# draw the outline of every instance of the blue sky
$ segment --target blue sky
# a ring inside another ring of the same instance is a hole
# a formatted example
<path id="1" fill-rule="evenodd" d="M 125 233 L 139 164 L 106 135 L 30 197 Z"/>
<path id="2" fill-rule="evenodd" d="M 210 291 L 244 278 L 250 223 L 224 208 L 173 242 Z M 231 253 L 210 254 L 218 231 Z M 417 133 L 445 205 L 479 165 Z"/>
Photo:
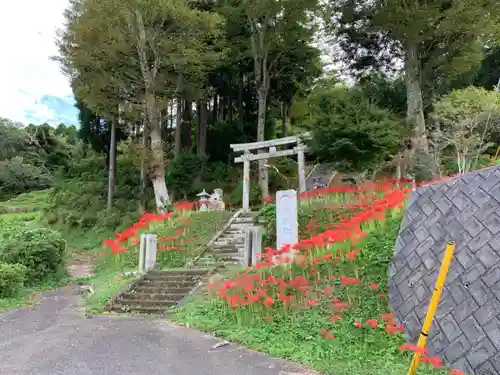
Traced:
<path id="1" fill-rule="evenodd" d="M 13 2 L 0 2 L 0 44 L 1 48 L 0 69 L 0 117 L 4 117 L 27 124 L 48 122 L 54 125 L 61 123 L 76 124 L 78 111 L 74 107 L 74 101 L 68 80 L 61 72 L 58 63 L 50 60 L 51 56 L 57 55 L 57 48 L 55 44 L 56 30 L 62 27 L 64 22 L 63 11 L 68 5 L 68 0 L 17 0 Z"/>

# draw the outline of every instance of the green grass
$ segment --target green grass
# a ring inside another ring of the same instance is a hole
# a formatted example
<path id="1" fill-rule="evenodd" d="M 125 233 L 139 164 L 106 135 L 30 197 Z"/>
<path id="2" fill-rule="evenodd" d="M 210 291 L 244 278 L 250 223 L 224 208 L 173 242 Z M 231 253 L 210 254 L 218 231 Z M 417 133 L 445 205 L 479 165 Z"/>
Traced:
<path id="1" fill-rule="evenodd" d="M 37 294 L 41 293 L 48 290 L 68 285 L 69 280 L 66 276 L 61 279 L 56 281 L 50 280 L 36 286 L 28 287 L 22 289 L 20 293 L 16 296 L 11 298 L 0 298 L 0 312 L 2 312 L 13 309 L 20 308 L 33 305 L 37 303 L 37 299 L 36 298 Z"/>
<path id="2" fill-rule="evenodd" d="M 36 191 L 28 193 L 21 194 L 4 202 L 0 202 L 0 213 L 11 212 L 29 212 L 42 210 L 46 206 L 47 198 L 51 190 L 46 188 L 45 190 Z"/>
<path id="3" fill-rule="evenodd" d="M 173 220 L 154 224 L 142 232 L 157 234 L 159 251 L 157 255 L 157 262 L 165 269 L 181 267 L 198 252 L 227 221 L 233 214 L 229 212 L 191 212 L 183 215 Z M 96 275 L 87 281 L 94 286 L 95 293 L 87 298 L 86 309 L 88 314 L 96 314 L 102 312 L 106 305 L 115 294 L 128 286 L 134 278 L 124 278 L 123 274 L 128 271 L 137 271 L 139 244 L 134 244 L 127 247 L 127 253 L 115 255 L 111 254 L 101 258 L 96 269 Z M 97 244 L 93 240 L 86 240 L 78 236 L 72 243 L 92 247 Z M 173 246 L 179 249 L 175 251 L 161 250 L 161 246 Z M 111 237 L 112 233 L 107 236 L 99 236 L 100 240 L 97 248 L 101 249 L 100 244 L 106 237 Z M 167 237 L 176 237 L 164 243 L 161 239 Z M 182 234 L 175 233 L 182 229 Z"/>
<path id="4" fill-rule="evenodd" d="M 123 277 L 120 271 L 107 270 L 107 271 L 99 273 L 94 277 L 87 279 L 80 283 L 87 284 L 91 284 L 94 290 L 94 293 L 89 295 L 86 300 L 86 315 L 94 315 L 103 312 L 108 303 L 114 295 L 128 286 L 132 282 L 134 278 L 129 277 L 127 278 Z"/>
<path id="5" fill-rule="evenodd" d="M 334 295 L 344 301 L 351 301 L 353 305 L 348 311 L 342 314 L 342 318 L 334 323 L 328 321 L 334 313 L 330 300 L 311 307 L 302 307 L 293 311 L 259 306 L 254 309 L 252 307 L 231 309 L 226 303 L 218 298 L 209 300 L 200 293 L 184 306 L 174 311 L 172 318 L 181 324 L 188 325 L 274 356 L 306 364 L 328 375 L 407 375 L 410 356 L 405 353 L 400 353 L 399 348 L 405 341 L 401 334 L 391 335 L 385 332 L 382 325 L 375 329 L 367 326 L 359 328 L 353 324 L 358 321 L 364 322 L 368 319 L 380 319 L 380 315 L 390 312 L 386 296 L 380 296 L 378 292 L 387 288 L 387 269 L 392 257 L 393 247 L 398 231 L 401 217 L 397 216 L 388 220 L 374 231 L 359 245 L 360 253 L 356 262 L 341 262 L 333 266 L 328 264 L 329 269 L 318 267 L 318 274 L 325 274 L 332 271 L 334 275 L 353 275 L 353 271 L 363 282 L 365 286 L 337 287 Z M 422 364 L 418 375 L 443 374 L 439 371 Z M 279 267 L 273 267 L 272 275 L 282 277 L 286 269 Z M 328 339 L 319 335 L 323 328 L 335 335 L 335 339 Z M 324 281 L 317 281 L 316 292 L 319 296 L 326 285 Z M 377 292 L 367 287 L 375 282 L 378 286 Z"/>

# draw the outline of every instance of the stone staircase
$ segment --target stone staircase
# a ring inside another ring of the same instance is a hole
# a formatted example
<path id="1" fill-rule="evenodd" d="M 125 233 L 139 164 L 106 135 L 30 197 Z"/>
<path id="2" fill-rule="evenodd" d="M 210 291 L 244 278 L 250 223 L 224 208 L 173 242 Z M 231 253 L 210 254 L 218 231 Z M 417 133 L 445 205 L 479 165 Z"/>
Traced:
<path id="1" fill-rule="evenodd" d="M 327 186 L 335 173 L 335 165 L 332 163 L 324 163 L 320 164 L 317 164 L 312 170 L 309 174 L 306 179 L 306 190 L 309 191 L 314 190 L 316 184 L 318 184 Z"/>
<path id="2" fill-rule="evenodd" d="M 175 306 L 189 294 L 199 283 L 203 279 L 213 270 L 209 268 L 188 268 L 186 269 L 173 269 L 168 271 L 152 270 L 142 277 L 136 283 L 132 284 L 128 291 L 117 295 L 110 305 L 109 311 L 121 313 L 126 312 L 152 314 L 159 314 L 163 313 L 171 307 Z"/>
<path id="3" fill-rule="evenodd" d="M 242 263 L 244 254 L 244 241 L 245 229 L 250 226 L 252 226 L 257 215 L 256 211 L 247 213 L 241 212 L 222 232 L 215 241 L 211 244 L 207 250 L 213 255 L 217 262 L 231 263 L 235 264 Z"/>
<path id="4" fill-rule="evenodd" d="M 232 217 L 224 229 L 214 236 L 203 253 L 182 269 L 173 269 L 166 271 L 155 269 L 150 271 L 134 283 L 129 286 L 128 290 L 115 296 L 108 306 L 109 311 L 120 313 L 164 314 L 169 308 L 180 305 L 202 282 L 207 280 L 209 276 L 219 268 L 225 266 L 241 264 L 243 259 L 244 249 L 244 238 L 245 228 L 252 225 L 257 215 L 255 212 L 244 213 L 240 211 Z"/>

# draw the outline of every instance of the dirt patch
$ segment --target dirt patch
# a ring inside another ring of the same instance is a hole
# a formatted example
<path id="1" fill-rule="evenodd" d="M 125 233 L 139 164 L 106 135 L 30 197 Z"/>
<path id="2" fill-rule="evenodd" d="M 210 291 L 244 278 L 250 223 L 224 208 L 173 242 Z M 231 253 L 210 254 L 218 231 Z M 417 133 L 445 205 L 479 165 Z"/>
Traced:
<path id="1" fill-rule="evenodd" d="M 94 266 L 95 265 L 84 262 L 72 262 L 68 267 L 68 272 L 71 278 L 81 278 L 90 277 L 94 275 Z"/>

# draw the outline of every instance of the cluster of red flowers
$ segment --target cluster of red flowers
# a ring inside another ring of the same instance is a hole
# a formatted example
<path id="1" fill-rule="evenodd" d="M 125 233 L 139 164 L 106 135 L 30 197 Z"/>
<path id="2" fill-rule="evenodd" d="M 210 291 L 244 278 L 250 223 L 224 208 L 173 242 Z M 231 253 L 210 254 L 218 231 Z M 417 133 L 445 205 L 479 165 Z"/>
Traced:
<path id="1" fill-rule="evenodd" d="M 341 203 L 329 206 L 328 210 L 335 214 L 337 219 L 336 223 L 320 223 L 313 217 L 307 225 L 306 231 L 310 236 L 300 240 L 298 244 L 283 247 L 279 249 L 266 248 L 256 265 L 239 274 L 232 280 L 219 285 L 208 286 L 218 289 L 218 296 L 222 299 L 233 309 L 250 306 L 254 309 L 259 309 L 265 321 L 273 320 L 265 313 L 274 308 L 295 309 L 313 308 L 318 305 L 330 307 L 333 314 L 327 322 L 334 323 L 343 319 L 344 315 L 353 305 L 353 301 L 344 301 L 334 295 L 336 290 L 365 285 L 370 290 L 380 296 L 386 296 L 375 283 L 365 283 L 357 277 L 353 276 L 324 274 L 322 266 L 330 264 L 355 261 L 360 252 L 358 245 L 361 240 L 367 236 L 372 224 L 384 220 L 389 211 L 402 207 L 415 184 L 409 180 L 377 182 L 370 182 L 357 187 L 351 186 L 341 186 L 319 189 L 301 194 L 298 199 L 322 199 L 329 195 L 336 194 Z M 174 219 L 174 215 L 191 210 L 204 202 L 181 202 L 176 204 L 174 213 L 148 214 L 143 215 L 138 222 L 103 243 L 115 254 L 126 252 L 126 243 L 137 244 L 139 241 L 138 234 L 153 223 Z M 393 313 L 385 313 L 377 317 L 351 323 L 359 328 L 383 329 L 388 334 L 404 333 L 404 327 L 396 322 Z M 184 229 L 178 228 L 173 235 L 159 238 L 160 250 L 178 251 L 193 239 L 186 238 Z M 439 368 L 443 366 L 439 358 L 426 356 L 426 350 L 411 344 L 404 344 L 399 350 L 418 352 L 422 354 L 421 361 Z M 326 327 L 318 333 L 322 337 L 331 340 L 337 338 Z M 284 265 L 280 277 L 273 275 L 274 265 Z M 461 370 L 451 369 L 449 375 L 465 375 Z M 180 227 L 188 225 L 190 220 L 184 219 Z M 300 274 L 292 274 L 293 266 L 297 270 Z M 341 197 L 349 196 L 345 203 Z M 315 209 L 311 209 L 310 213 L 314 214 Z"/>
<path id="2" fill-rule="evenodd" d="M 182 217 L 183 212 L 192 210 L 197 204 L 190 202 L 176 202 L 174 212 L 160 213 L 156 214 L 150 213 L 143 214 L 139 220 L 135 223 L 121 232 L 115 233 L 113 238 L 107 239 L 103 241 L 103 246 L 109 248 L 112 254 L 119 254 L 127 252 L 127 245 L 130 244 L 134 245 L 140 242 L 138 235 L 152 224 L 166 221 L 167 220 L 172 220 L 178 216 Z M 182 250 L 187 243 L 194 241 L 194 239 L 185 238 L 185 232 L 182 228 L 189 224 L 190 220 L 184 219 L 180 224 L 181 228 L 175 230 L 174 235 L 158 238 L 158 242 L 163 243 L 158 246 L 158 250 L 177 251 Z"/>
<path id="3" fill-rule="evenodd" d="M 359 253 L 358 244 L 368 234 L 366 229 L 373 223 L 384 220 L 393 209 L 402 208 L 414 184 L 409 181 L 389 181 L 377 184 L 372 183 L 357 187 L 348 186 L 320 189 L 302 194 L 300 199 L 307 199 L 333 193 L 350 194 L 349 204 L 328 207 L 332 210 L 342 210 L 343 214 L 339 215 L 340 220 L 322 232 L 300 240 L 298 244 L 277 249 L 266 248 L 255 267 L 248 269 L 231 280 L 219 285 L 209 286 L 218 289 L 218 296 L 222 299 L 233 309 L 244 307 L 259 311 L 266 322 L 272 320 L 268 313 L 270 308 L 281 308 L 285 310 L 311 308 L 317 305 L 329 306 L 334 313 L 328 322 L 333 323 L 339 321 L 352 305 L 351 301 L 343 301 L 332 294 L 338 288 L 358 287 L 365 284 L 358 277 L 326 274 L 320 266 L 333 262 L 354 261 Z M 404 326 L 397 323 L 392 313 L 384 313 L 378 318 L 371 318 L 364 321 L 356 321 L 351 324 L 359 328 L 384 329 L 387 334 L 404 333 Z M 426 351 L 414 345 L 407 344 L 400 347 L 401 351 L 422 352 L 421 362 L 430 364 L 436 368 L 443 368 L 440 358 L 426 356 Z M 294 274 L 291 268 L 281 266 L 280 277 L 273 275 L 273 266 L 280 264 L 296 268 L 297 272 L 303 274 Z M 318 335 L 330 340 L 336 339 L 335 334 L 326 328 L 322 328 Z M 315 217 L 306 225 L 309 233 L 320 226 Z M 367 285 L 369 289 L 381 296 L 386 296 L 379 289 L 377 284 L 372 283 Z M 460 370 L 450 369 L 450 375 L 464 375 Z M 318 285 L 323 285 L 323 290 L 318 294 Z"/>
<path id="4" fill-rule="evenodd" d="M 142 230 L 148 227 L 152 223 L 157 222 L 161 222 L 167 220 L 172 219 L 173 215 L 172 213 L 158 213 L 160 214 L 145 213 L 138 221 L 131 226 L 127 228 L 121 232 L 114 234 L 115 239 L 107 239 L 103 241 L 103 245 L 110 248 L 112 254 L 118 254 L 126 252 L 126 248 L 122 245 L 129 241 L 129 240 L 133 243 L 137 243 L 139 240 L 135 236 Z"/>

